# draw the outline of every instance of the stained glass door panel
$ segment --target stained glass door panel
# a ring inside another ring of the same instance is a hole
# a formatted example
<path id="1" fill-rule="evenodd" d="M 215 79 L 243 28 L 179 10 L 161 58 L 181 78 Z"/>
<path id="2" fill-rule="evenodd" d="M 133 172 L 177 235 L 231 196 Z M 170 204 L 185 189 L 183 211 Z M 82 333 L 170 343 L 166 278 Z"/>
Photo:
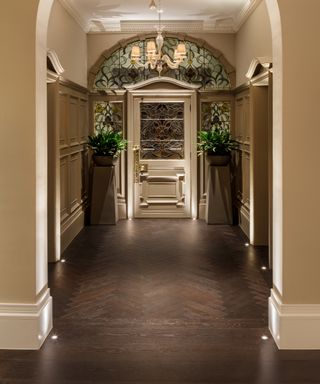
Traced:
<path id="1" fill-rule="evenodd" d="M 190 152 L 190 99 L 186 98 L 173 99 L 175 98 L 164 99 L 159 97 L 136 101 L 136 118 L 135 145 L 139 146 L 140 152 L 139 161 L 141 170 L 135 180 L 135 217 L 190 217 L 190 157 L 185 155 Z"/>
<path id="2" fill-rule="evenodd" d="M 162 102 L 156 103 L 148 103 L 142 102 L 140 106 L 141 119 L 140 136 L 141 159 L 143 160 L 184 159 L 184 102 L 174 103 L 166 103 Z"/>

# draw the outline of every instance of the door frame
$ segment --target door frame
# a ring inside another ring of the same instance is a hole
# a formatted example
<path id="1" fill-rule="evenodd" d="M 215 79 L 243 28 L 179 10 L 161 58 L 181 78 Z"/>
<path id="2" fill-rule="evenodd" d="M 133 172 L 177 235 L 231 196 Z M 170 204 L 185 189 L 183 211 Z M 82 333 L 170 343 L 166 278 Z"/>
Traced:
<path id="1" fill-rule="evenodd" d="M 134 216 L 134 164 L 133 149 L 134 127 L 134 101 L 136 98 L 151 97 L 181 97 L 190 98 L 191 113 L 190 120 L 190 144 L 191 148 L 190 157 L 190 188 L 191 218 L 195 219 L 198 217 L 197 174 L 197 91 L 198 87 L 178 81 L 174 79 L 161 77 L 162 78 L 151 79 L 134 86 L 127 87 L 128 92 L 127 101 L 127 119 L 128 157 L 127 155 L 128 163 L 127 171 L 128 179 L 128 198 L 127 205 L 128 219 L 132 219 Z M 147 86 L 154 85 L 151 89 Z"/>

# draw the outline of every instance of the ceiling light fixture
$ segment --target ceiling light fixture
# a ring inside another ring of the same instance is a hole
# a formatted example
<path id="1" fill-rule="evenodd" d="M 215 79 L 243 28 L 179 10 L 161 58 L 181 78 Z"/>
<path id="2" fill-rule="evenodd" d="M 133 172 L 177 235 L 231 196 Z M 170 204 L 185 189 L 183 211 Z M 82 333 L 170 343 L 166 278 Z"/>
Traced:
<path id="1" fill-rule="evenodd" d="M 162 10 L 160 0 L 158 0 L 157 7 L 158 17 L 157 36 L 155 40 L 151 40 L 147 41 L 146 54 L 145 62 L 142 62 L 140 51 L 140 47 L 136 45 L 132 47 L 131 54 L 131 60 L 134 65 L 141 67 L 155 69 L 157 70 L 160 77 L 162 71 L 165 64 L 171 69 L 177 69 L 187 56 L 186 53 L 186 47 L 184 43 L 179 43 L 174 51 L 174 57 L 173 61 L 167 54 L 162 54 L 162 48 L 164 43 L 164 39 L 162 35 L 163 27 L 161 23 L 161 13 L 164 11 Z M 156 7 L 155 0 L 151 0 L 150 7 L 154 4 Z"/>
<path id="2" fill-rule="evenodd" d="M 149 7 L 151 10 L 155 10 L 157 8 L 156 5 L 155 0 L 151 0 Z"/>

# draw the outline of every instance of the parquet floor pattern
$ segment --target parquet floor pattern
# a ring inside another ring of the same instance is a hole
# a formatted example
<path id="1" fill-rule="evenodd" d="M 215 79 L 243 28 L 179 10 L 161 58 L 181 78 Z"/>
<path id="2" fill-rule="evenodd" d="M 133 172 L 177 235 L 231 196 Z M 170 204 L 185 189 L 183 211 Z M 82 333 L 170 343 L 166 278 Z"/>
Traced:
<path id="1" fill-rule="evenodd" d="M 49 282 L 54 301 L 54 332 L 59 336 L 58 340 L 48 339 L 40 351 L 0 351 L 0 384 L 27 383 L 37 384 L 96 383 L 132 384 L 251 383 L 267 384 L 288 383 L 320 383 L 320 351 L 278 351 L 272 339 L 261 341 L 261 335 L 269 335 L 267 327 L 267 304 L 270 286 L 270 272 L 260 270 L 267 260 L 267 248 L 245 247 L 245 239 L 239 228 L 226 226 L 209 226 L 200 221 L 184 220 L 134 220 L 119 222 L 117 226 L 98 226 L 85 228 L 64 254 L 67 262 L 50 265 Z"/>

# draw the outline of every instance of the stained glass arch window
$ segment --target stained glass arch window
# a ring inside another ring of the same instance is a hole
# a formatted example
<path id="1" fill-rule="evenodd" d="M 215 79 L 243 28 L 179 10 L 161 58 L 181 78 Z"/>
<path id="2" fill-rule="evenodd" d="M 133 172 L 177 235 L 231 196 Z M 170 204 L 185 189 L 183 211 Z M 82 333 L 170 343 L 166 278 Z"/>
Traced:
<path id="1" fill-rule="evenodd" d="M 185 43 L 188 53 L 187 57 L 178 69 L 171 69 L 165 66 L 161 76 L 172 78 L 190 84 L 198 85 L 200 89 L 219 90 L 230 90 L 234 85 L 235 73 L 234 68 L 230 65 L 221 52 L 209 46 L 206 42 L 195 39 L 191 37 L 179 35 L 164 35 L 164 40 L 163 53 L 173 57 L 174 50 L 178 43 L 182 41 Z M 89 83 L 92 91 L 104 91 L 122 89 L 129 85 L 137 84 L 146 80 L 158 77 L 158 72 L 155 70 L 137 67 L 130 57 L 132 48 L 135 44 L 140 46 L 141 57 L 143 63 L 147 42 L 156 37 L 153 35 L 148 35 L 143 38 L 139 37 L 132 38 L 126 41 L 119 42 L 117 45 L 103 53 L 100 59 L 90 72 L 89 79 Z"/>

